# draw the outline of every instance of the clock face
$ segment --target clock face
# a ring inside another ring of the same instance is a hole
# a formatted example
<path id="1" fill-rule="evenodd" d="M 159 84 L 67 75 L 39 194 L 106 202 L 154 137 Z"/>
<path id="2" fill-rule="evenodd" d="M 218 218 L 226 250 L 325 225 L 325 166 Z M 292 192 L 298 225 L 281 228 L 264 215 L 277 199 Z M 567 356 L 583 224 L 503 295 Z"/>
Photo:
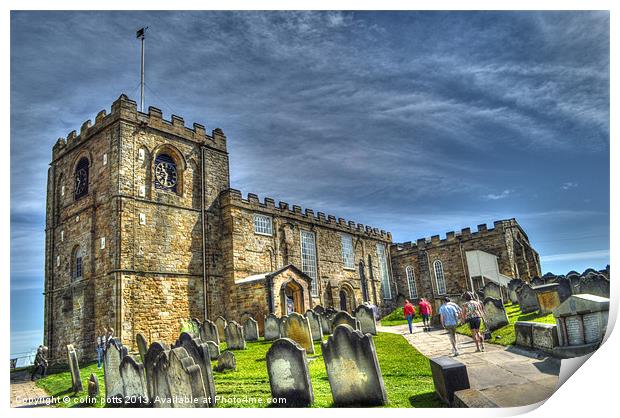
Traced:
<path id="1" fill-rule="evenodd" d="M 88 184 L 88 178 L 87 171 L 83 168 L 76 171 L 75 186 L 75 193 L 76 197 L 80 197 L 86 192 Z"/>
<path id="2" fill-rule="evenodd" d="M 163 161 L 157 163 L 155 170 L 155 178 L 157 183 L 160 188 L 167 189 L 172 189 L 176 186 L 177 182 L 177 173 L 175 165 L 171 163 Z"/>

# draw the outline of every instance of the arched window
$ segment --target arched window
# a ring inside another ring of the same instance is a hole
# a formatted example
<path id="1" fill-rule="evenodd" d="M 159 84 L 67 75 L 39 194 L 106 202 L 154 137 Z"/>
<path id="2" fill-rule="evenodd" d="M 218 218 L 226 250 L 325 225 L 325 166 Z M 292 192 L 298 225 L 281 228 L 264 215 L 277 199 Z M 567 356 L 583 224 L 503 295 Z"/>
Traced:
<path id="1" fill-rule="evenodd" d="M 411 299 L 417 299 L 418 297 L 416 285 L 415 281 L 414 272 L 412 266 L 407 266 L 406 269 L 407 282 L 409 290 L 409 294 Z"/>
<path id="2" fill-rule="evenodd" d="M 442 295 L 447 293 L 446 292 L 446 286 L 442 262 L 440 260 L 436 260 L 433 264 L 435 273 L 436 283 L 438 294 Z"/>
<path id="3" fill-rule="evenodd" d="M 168 191 L 177 192 L 178 176 L 176 163 L 170 155 L 163 153 L 157 155 L 154 166 L 154 170 L 155 188 Z"/>
<path id="4" fill-rule="evenodd" d="M 82 278 L 83 270 L 83 255 L 80 247 L 79 246 L 74 249 L 72 261 L 72 281 L 76 281 Z"/>
<path id="5" fill-rule="evenodd" d="M 75 173 L 75 181 L 74 196 L 75 200 L 76 200 L 88 194 L 89 172 L 89 161 L 86 157 L 82 157 L 79 161 L 76 166 Z"/>

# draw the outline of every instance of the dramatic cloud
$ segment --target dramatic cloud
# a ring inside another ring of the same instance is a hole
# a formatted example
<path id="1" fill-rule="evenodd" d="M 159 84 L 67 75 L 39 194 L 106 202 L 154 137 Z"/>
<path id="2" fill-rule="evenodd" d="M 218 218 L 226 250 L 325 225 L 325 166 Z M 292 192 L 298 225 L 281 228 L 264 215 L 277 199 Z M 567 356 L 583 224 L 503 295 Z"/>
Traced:
<path id="1" fill-rule="evenodd" d="M 567 190 L 578 187 L 578 184 L 574 182 L 566 182 L 562 184 L 561 187 L 562 190 Z"/>

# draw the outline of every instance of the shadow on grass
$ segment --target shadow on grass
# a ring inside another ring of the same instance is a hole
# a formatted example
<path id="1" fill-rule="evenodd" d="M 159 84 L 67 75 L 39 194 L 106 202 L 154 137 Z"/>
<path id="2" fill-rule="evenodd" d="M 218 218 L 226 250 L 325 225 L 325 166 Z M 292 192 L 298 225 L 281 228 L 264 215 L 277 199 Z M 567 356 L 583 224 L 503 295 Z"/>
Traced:
<path id="1" fill-rule="evenodd" d="M 443 404 L 438 405 L 438 398 L 434 392 L 427 392 L 420 394 L 414 395 L 409 398 L 410 405 L 417 408 L 435 408 L 439 407 L 441 408 L 446 406 Z"/>

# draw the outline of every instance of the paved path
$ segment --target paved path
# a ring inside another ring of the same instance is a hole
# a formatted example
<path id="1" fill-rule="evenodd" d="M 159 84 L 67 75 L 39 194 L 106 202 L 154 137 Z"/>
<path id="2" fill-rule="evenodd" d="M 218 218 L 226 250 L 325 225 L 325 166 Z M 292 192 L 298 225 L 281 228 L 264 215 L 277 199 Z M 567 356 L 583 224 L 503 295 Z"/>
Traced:
<path id="1" fill-rule="evenodd" d="M 37 387 L 30 379 L 30 374 L 26 371 L 22 371 L 20 372 L 14 372 L 10 374 L 10 380 L 11 396 L 10 403 L 11 407 L 31 407 L 48 406 L 51 397 L 42 389 Z"/>
<path id="2" fill-rule="evenodd" d="M 466 365 L 471 387 L 479 391 L 500 407 L 510 407 L 528 405 L 543 401 L 553 394 L 557 385 L 561 362 L 558 358 L 548 357 L 540 353 L 492 344 L 485 344 L 485 352 L 475 352 L 475 345 L 471 337 L 457 334 L 459 355 L 455 358 Z M 451 347 L 447 333 L 443 330 L 423 331 L 421 323 L 414 323 L 414 334 L 409 334 L 407 325 L 387 327 L 379 327 L 378 331 L 402 334 L 407 340 L 412 345 L 427 357 L 451 356 Z"/>

